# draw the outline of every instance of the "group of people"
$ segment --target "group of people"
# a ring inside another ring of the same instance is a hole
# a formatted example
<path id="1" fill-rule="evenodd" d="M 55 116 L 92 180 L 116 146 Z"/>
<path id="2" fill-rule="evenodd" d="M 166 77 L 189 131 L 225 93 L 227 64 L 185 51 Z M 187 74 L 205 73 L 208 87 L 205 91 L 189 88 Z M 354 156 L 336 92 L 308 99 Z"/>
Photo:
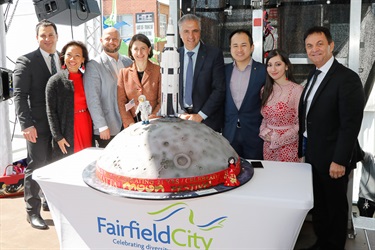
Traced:
<path id="1" fill-rule="evenodd" d="M 346 193 L 349 173 L 360 158 L 356 151 L 358 146 L 357 139 L 361 124 L 364 105 L 364 96 L 361 81 L 357 74 L 337 62 L 333 56 L 334 44 L 329 30 L 323 27 L 313 27 L 306 32 L 304 39 L 307 56 L 316 67 L 309 77 L 305 88 L 297 84 L 293 76 L 292 65 L 284 52 L 278 49 L 272 51 L 268 54 L 265 65 L 252 59 L 254 44 L 250 32 L 244 28 L 233 31 L 229 38 L 232 63 L 225 65 L 222 51 L 201 42 L 201 19 L 191 13 L 181 17 L 178 23 L 179 33 L 184 45 L 178 49 L 180 56 L 179 102 L 182 110 L 180 118 L 204 123 L 227 138 L 231 145 L 242 158 L 251 159 L 298 162 L 304 157 L 306 162 L 312 165 L 314 195 L 313 224 L 318 241 L 310 249 L 344 249 L 346 236 L 348 212 Z M 56 159 L 91 146 L 93 142 L 100 147 L 105 147 L 111 139 L 123 129 L 139 121 L 137 105 L 146 98 L 151 107 L 149 118 L 157 117 L 161 102 L 161 84 L 160 67 L 149 60 L 153 55 L 151 43 L 145 35 L 136 33 L 130 41 L 128 54 L 129 58 L 118 53 L 121 43 L 119 32 L 114 28 L 105 29 L 101 38 L 103 53 L 89 61 L 87 49 L 82 42 L 72 41 L 65 45 L 60 53 L 55 50 L 58 37 L 56 25 L 44 19 L 36 27 L 39 49 L 21 57 L 17 61 L 14 76 L 16 110 L 24 136 L 27 141 L 28 167 L 25 173 L 25 196 L 27 219 L 34 228 L 43 229 L 49 228 L 40 215 L 41 204 L 40 187 L 32 178 L 33 171 Z"/>

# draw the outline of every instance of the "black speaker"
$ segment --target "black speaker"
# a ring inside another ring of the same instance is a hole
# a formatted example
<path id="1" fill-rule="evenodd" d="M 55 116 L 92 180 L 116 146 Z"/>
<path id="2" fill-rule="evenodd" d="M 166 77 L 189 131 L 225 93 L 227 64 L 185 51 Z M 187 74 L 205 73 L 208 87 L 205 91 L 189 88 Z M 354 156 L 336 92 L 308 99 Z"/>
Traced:
<path id="1" fill-rule="evenodd" d="M 0 77 L 1 75 L 0 82 L 0 102 L 3 101 L 4 101 L 12 97 L 13 97 L 13 73 L 11 70 L 3 68 L 0 68 Z"/>
<path id="2" fill-rule="evenodd" d="M 35 10 L 38 20 L 47 19 L 57 24 L 77 26 L 90 20 L 102 14 L 101 13 L 97 1 L 93 0 L 33 0 L 34 2 Z"/>
<path id="3" fill-rule="evenodd" d="M 13 2 L 13 0 L 0 0 L 0 5 L 7 3 L 8 3 L 12 4 Z"/>

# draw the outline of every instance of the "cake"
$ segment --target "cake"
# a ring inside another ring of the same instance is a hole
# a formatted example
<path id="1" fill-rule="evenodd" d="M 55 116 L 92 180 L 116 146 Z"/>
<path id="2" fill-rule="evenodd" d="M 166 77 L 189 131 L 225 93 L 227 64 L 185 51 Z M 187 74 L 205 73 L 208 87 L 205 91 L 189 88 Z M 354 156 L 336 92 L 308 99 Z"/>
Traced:
<path id="1" fill-rule="evenodd" d="M 96 163 L 95 170 L 96 177 L 104 183 L 122 189 L 141 192 L 175 192 L 194 191 L 209 188 L 224 183 L 228 176 L 228 159 L 232 157 L 236 160 L 234 171 L 237 176 L 241 170 L 239 156 L 224 137 L 204 124 L 177 118 L 152 119 L 148 125 L 143 125 L 139 122 L 125 129 L 114 138 L 103 151 Z"/>

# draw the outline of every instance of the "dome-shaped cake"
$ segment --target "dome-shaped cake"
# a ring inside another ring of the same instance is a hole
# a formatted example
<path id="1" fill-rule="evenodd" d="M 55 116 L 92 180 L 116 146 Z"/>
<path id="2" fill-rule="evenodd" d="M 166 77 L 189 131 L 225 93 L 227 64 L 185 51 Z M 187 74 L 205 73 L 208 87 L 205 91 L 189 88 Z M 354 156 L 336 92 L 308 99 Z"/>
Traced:
<path id="1" fill-rule="evenodd" d="M 228 159 L 233 156 L 236 161 L 237 175 L 240 171 L 240 161 L 238 155 L 225 138 L 205 125 L 200 123 L 174 118 L 152 119 L 149 125 L 135 124 L 125 129 L 114 138 L 104 150 L 96 164 L 96 175 L 101 181 L 116 187 L 131 190 L 150 192 L 172 192 L 191 191 L 210 187 L 223 183 L 228 171 Z"/>

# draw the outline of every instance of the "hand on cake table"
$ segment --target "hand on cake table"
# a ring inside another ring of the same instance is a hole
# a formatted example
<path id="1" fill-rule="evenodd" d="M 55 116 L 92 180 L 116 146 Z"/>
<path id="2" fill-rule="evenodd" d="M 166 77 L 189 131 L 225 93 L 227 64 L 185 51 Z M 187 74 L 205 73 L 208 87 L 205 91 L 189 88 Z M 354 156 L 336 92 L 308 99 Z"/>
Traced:
<path id="1" fill-rule="evenodd" d="M 199 123 L 204 119 L 198 114 L 193 114 L 183 113 L 185 114 L 181 114 L 180 117 L 182 119 L 187 120 L 191 120 Z"/>

